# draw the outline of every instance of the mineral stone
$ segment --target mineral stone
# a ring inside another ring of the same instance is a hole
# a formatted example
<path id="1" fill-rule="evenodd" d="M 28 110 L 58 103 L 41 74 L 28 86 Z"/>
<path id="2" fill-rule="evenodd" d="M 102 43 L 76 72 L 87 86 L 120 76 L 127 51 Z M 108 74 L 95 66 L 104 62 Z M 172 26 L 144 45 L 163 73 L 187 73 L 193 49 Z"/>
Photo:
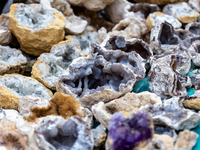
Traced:
<path id="1" fill-rule="evenodd" d="M 56 87 L 57 91 L 60 91 L 64 93 L 72 96 L 76 99 L 83 105 L 87 107 L 90 107 L 96 103 L 102 101 L 106 102 L 113 99 L 117 98 L 122 95 L 126 93 L 131 91 L 136 80 L 135 74 L 126 66 L 122 64 L 116 63 L 112 63 L 108 62 L 101 56 L 97 56 L 97 58 L 85 58 L 81 57 L 76 59 L 71 63 L 66 71 L 63 75 L 59 77 L 59 80 Z"/>
<path id="2" fill-rule="evenodd" d="M 200 53 L 199 55 L 200 51 L 200 44 L 197 42 L 194 43 L 190 46 L 188 51 L 189 51 L 191 58 L 194 64 L 194 65 L 199 67 L 200 65 Z"/>
<path id="3" fill-rule="evenodd" d="M 37 143 L 40 148 L 40 149 L 53 150 L 62 149 L 73 150 L 77 149 L 92 150 L 94 144 L 93 140 L 92 133 L 89 128 L 87 122 L 76 116 L 75 116 L 70 117 L 70 119 L 66 120 L 61 117 L 50 116 L 46 116 L 48 117 L 43 118 L 43 120 L 35 130 Z"/>
<path id="4" fill-rule="evenodd" d="M 194 34 L 199 35 L 200 33 L 200 23 L 198 22 L 192 22 L 190 23 L 185 26 L 185 30 L 187 30 Z"/>
<path id="5" fill-rule="evenodd" d="M 9 29 L 9 18 L 7 14 L 1 14 L 0 17 L 0 45 L 8 45 L 10 44 L 12 39 L 12 35 Z"/>
<path id="6" fill-rule="evenodd" d="M 153 4 L 146 4 L 148 3 L 142 4 L 141 3 L 135 4 L 131 3 L 126 0 L 115 0 L 111 5 L 107 6 L 105 10 L 108 15 L 113 23 L 118 23 L 119 21 L 129 17 L 139 17 L 141 18 L 140 21 L 145 22 L 146 19 L 149 14 L 154 12 L 156 11 L 160 11 L 160 9 L 157 5 Z"/>
<path id="7" fill-rule="evenodd" d="M 108 123 L 112 115 L 116 112 L 125 112 L 129 113 L 134 112 L 136 113 L 140 108 L 140 107 L 144 106 L 148 104 L 157 105 L 161 105 L 162 103 L 160 97 L 159 97 L 152 93 L 148 92 L 143 92 L 141 93 L 136 94 L 134 93 L 128 93 L 124 96 L 117 99 L 112 100 L 112 101 L 107 103 L 99 102 L 99 103 L 92 106 L 92 111 L 96 119 L 102 124 L 106 127 L 108 128 Z"/>
<path id="8" fill-rule="evenodd" d="M 53 90 L 57 89 L 56 88 L 56 85 L 58 81 L 58 77 L 63 74 L 64 71 L 66 70 L 73 60 L 74 59 L 79 57 L 83 55 L 83 53 L 80 48 L 77 40 L 71 38 L 68 40 L 60 42 L 52 47 L 50 51 L 50 53 L 44 53 L 40 55 L 37 60 L 32 69 L 32 77 L 36 79 L 42 83 L 47 87 Z"/>
<path id="9" fill-rule="evenodd" d="M 156 24 L 160 23 L 165 22 L 165 21 L 169 23 L 175 28 L 181 28 L 182 24 L 175 18 L 173 16 L 167 15 L 161 12 L 156 12 L 149 14 L 149 16 L 148 16 L 146 21 L 146 25 L 151 32 L 151 29 L 155 27 L 156 25 Z"/>
<path id="10" fill-rule="evenodd" d="M 127 118 L 124 117 L 123 114 L 118 112 L 114 114 L 109 122 L 109 128 L 108 139 L 107 143 L 109 148 L 110 146 L 112 150 L 123 150 L 128 148 L 129 149 L 137 149 L 142 147 L 146 145 L 152 139 L 153 135 L 153 123 L 151 117 L 147 114 L 140 112 L 133 114 Z"/>
<path id="11" fill-rule="evenodd" d="M 149 88 L 150 92 L 152 92 L 161 97 L 162 100 L 168 97 L 177 96 L 186 96 L 187 94 L 186 88 L 185 88 L 184 84 L 188 84 L 189 77 L 184 76 L 176 72 L 177 64 L 177 60 L 175 56 L 176 55 L 167 55 L 167 56 L 159 58 L 154 61 L 151 62 L 151 68 L 148 75 L 149 77 Z M 191 85 L 191 80 L 190 83 Z"/>
<path id="12" fill-rule="evenodd" d="M 174 129 L 168 128 L 170 127 L 162 126 L 154 125 L 154 133 L 158 135 L 167 135 L 171 137 L 171 139 L 172 137 L 174 142 L 175 142 L 177 138 L 177 134 Z"/>
<path id="13" fill-rule="evenodd" d="M 50 10 L 45 8 L 41 5 L 36 5 L 14 4 L 10 7 L 9 20 L 9 27 L 11 31 L 16 37 L 20 44 L 22 50 L 29 54 L 37 56 L 44 52 L 49 52 L 52 46 L 60 41 L 64 39 L 65 18 L 62 14 L 55 10 Z"/>
<path id="14" fill-rule="evenodd" d="M 100 125 L 96 127 L 96 128 L 91 130 L 93 134 L 94 142 L 94 150 L 95 148 L 98 149 L 101 145 L 102 147 L 104 143 L 105 144 L 106 139 L 107 135 L 106 132 L 106 128 L 102 125 L 100 123 Z"/>
<path id="15" fill-rule="evenodd" d="M 18 100 L 22 97 L 27 95 L 38 96 L 38 97 L 46 99 L 51 98 L 52 94 L 53 95 L 51 91 L 44 87 L 41 83 L 36 80 L 32 78 L 16 74 L 10 74 L 12 75 L 6 74 L 8 75 L 0 76 L 0 107 L 8 109 L 13 109 L 17 110 L 18 106 Z"/>
<path id="16" fill-rule="evenodd" d="M 195 96 L 185 96 L 183 100 L 182 101 L 183 105 L 187 108 L 198 110 L 200 110 L 200 98 Z"/>
<path id="17" fill-rule="evenodd" d="M 148 3 L 156 4 L 161 5 L 171 3 L 179 2 L 188 1 L 186 0 L 134 0 L 135 2 Z"/>
<path id="18" fill-rule="evenodd" d="M 199 13 L 189 7 L 188 3 L 184 2 L 178 2 L 180 3 L 170 4 L 166 5 L 163 9 L 163 12 L 166 14 L 171 15 L 178 19 L 180 22 L 185 23 L 189 23 L 195 21 L 199 15 Z"/>
<path id="19" fill-rule="evenodd" d="M 89 0 L 68 0 L 69 3 L 73 5 L 82 6 L 86 7 L 88 10 L 97 11 L 104 9 L 107 5 L 109 5 L 113 2 L 115 1 L 113 0 L 91 0 L 93 1 Z"/>
<path id="20" fill-rule="evenodd" d="M 5 118 L 3 118 L 0 123 L 0 140 L 1 150 L 3 146 L 6 149 L 28 149 L 33 150 L 33 147 L 31 147 L 29 141 L 28 136 L 18 129 L 15 125 L 15 124 Z"/>
<path id="21" fill-rule="evenodd" d="M 183 108 L 179 106 L 173 102 L 173 103 L 161 105 L 159 106 L 146 105 L 142 107 L 141 107 L 140 111 L 147 113 L 149 113 L 152 117 L 155 125 L 167 126 L 173 129 L 178 130 L 190 129 L 195 128 L 198 124 L 200 120 L 200 116 L 196 113 L 195 112 L 188 109 Z M 174 99 L 177 104 L 178 102 L 178 100 L 180 99 Z"/>
<path id="22" fill-rule="evenodd" d="M 200 8 L 199 3 L 200 1 L 198 0 L 189 0 L 188 3 L 191 8 L 198 12 L 200 12 Z"/>
<path id="23" fill-rule="evenodd" d="M 26 67 L 27 61 L 26 57 L 24 57 L 21 51 L 17 49 L 13 48 L 11 48 L 8 46 L 0 46 L 0 75 L 8 74 L 13 73 L 23 73 Z"/>
<path id="24" fill-rule="evenodd" d="M 195 132 L 187 130 L 183 130 L 185 131 L 180 132 L 178 136 L 177 140 L 175 144 L 174 150 L 192 150 L 192 149 L 196 143 L 198 136 L 199 138 L 198 134 L 195 133 Z"/>
<path id="25" fill-rule="evenodd" d="M 154 134 L 153 137 L 153 138 L 145 147 L 138 149 L 141 150 L 157 150 L 155 149 L 164 150 L 173 150 L 174 146 L 174 144 L 173 140 L 170 136 L 166 135 L 163 134 L 163 135 Z"/>
<path id="26" fill-rule="evenodd" d="M 145 68 L 145 63 L 144 65 L 143 60 L 139 54 L 134 51 L 127 53 L 123 51 L 119 50 L 107 50 L 104 48 L 100 46 L 95 44 L 91 44 L 90 51 L 92 57 L 95 58 L 99 55 L 101 55 L 109 62 L 117 63 L 121 63 L 129 67 L 133 72 L 136 76 L 136 80 L 138 81 L 144 78 L 145 76 L 146 69 Z"/>

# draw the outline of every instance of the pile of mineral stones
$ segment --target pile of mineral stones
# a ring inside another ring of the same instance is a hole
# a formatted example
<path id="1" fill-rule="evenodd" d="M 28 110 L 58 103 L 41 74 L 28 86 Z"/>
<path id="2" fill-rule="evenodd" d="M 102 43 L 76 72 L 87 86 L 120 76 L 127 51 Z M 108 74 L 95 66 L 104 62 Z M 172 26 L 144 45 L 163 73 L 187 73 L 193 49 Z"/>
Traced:
<path id="1" fill-rule="evenodd" d="M 194 150 L 199 135 L 192 130 L 198 127 L 200 119 L 200 72 L 200 0 L 86 0 L 15 0 L 9 5 L 4 6 L 9 8 L 7 14 L 4 10 L 0 17 L 0 150 L 7 150 L 142 150 Z"/>

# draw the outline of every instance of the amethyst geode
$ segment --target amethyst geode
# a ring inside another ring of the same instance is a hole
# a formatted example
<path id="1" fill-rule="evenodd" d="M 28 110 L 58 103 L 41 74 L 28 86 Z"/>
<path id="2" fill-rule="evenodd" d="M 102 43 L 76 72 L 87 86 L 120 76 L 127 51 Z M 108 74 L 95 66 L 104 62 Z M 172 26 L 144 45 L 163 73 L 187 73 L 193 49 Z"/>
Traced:
<path id="1" fill-rule="evenodd" d="M 122 113 L 118 112 L 114 114 L 109 122 L 109 138 L 107 142 L 108 146 L 111 147 L 112 150 L 130 150 L 137 149 L 144 146 L 145 145 L 150 141 L 153 135 L 153 123 L 151 118 L 148 114 L 140 112 L 131 115 L 127 118 L 124 117 Z"/>

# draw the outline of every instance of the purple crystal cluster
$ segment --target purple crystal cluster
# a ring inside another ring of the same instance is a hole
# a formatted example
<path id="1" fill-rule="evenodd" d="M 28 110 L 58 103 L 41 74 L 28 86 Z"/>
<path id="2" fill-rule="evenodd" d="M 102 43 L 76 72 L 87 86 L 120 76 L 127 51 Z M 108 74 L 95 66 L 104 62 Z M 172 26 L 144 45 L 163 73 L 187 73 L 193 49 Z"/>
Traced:
<path id="1" fill-rule="evenodd" d="M 125 118 L 122 113 L 118 112 L 114 114 L 109 122 L 109 139 L 113 140 L 112 141 L 111 146 L 113 150 L 132 150 L 139 146 L 140 143 L 147 142 L 152 138 L 153 132 L 151 124 L 152 122 L 151 118 L 148 114 L 140 112 L 139 112 L 136 114 L 132 114 L 129 118 Z"/>

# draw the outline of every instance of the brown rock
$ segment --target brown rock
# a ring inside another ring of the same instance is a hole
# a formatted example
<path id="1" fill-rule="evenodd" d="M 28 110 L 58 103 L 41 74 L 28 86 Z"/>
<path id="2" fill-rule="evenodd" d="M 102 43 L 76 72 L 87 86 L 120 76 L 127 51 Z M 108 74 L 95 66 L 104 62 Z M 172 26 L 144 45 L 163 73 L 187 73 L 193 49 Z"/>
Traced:
<path id="1" fill-rule="evenodd" d="M 44 52 L 49 52 L 52 46 L 60 41 L 64 39 L 65 18 L 62 14 L 55 10 L 54 11 L 54 19 L 50 21 L 50 25 L 47 26 L 38 30 L 32 29 L 28 27 L 24 24 L 18 21 L 16 17 L 16 11 L 18 14 L 18 8 L 24 7 L 24 8 L 28 6 L 29 5 L 19 4 L 14 4 L 10 7 L 9 20 L 10 22 L 9 27 L 12 33 L 15 35 L 19 42 L 22 50 L 29 54 L 37 56 Z M 30 7 L 34 8 L 38 7 L 42 7 L 42 9 L 46 9 L 40 5 L 32 4 L 29 8 L 30 10 Z M 32 23 L 33 22 L 35 21 L 31 18 L 28 19 L 32 19 Z M 19 25 L 19 24 L 23 24 L 24 25 Z"/>
<path id="2" fill-rule="evenodd" d="M 186 96 L 182 101 L 183 105 L 188 108 L 193 109 L 200 110 L 200 98 L 195 96 Z"/>
<path id="3" fill-rule="evenodd" d="M 187 130 L 183 130 L 185 131 L 180 132 L 178 136 L 177 141 L 176 141 L 174 150 L 192 150 L 193 147 L 196 143 L 198 136 L 199 135 L 195 133 L 195 132 Z"/>

